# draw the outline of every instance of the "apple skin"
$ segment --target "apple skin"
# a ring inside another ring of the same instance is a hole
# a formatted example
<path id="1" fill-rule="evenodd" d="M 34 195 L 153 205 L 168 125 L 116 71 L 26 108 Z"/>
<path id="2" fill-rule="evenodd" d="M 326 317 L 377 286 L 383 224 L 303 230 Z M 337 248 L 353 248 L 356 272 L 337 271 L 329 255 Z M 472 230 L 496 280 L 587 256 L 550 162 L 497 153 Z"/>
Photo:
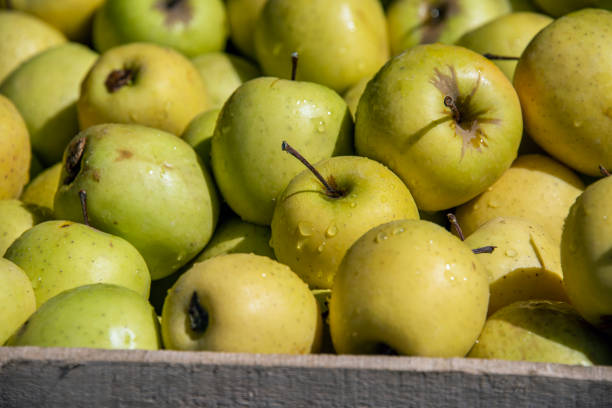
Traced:
<path id="1" fill-rule="evenodd" d="M 64 0 L 60 1 L 50 0 L 11 0 L 5 2 L 10 3 L 5 7 L 33 14 L 44 21 L 57 28 L 71 40 L 85 43 L 89 39 L 91 30 L 91 25 L 94 13 L 104 2 L 104 0 Z"/>
<path id="2" fill-rule="evenodd" d="M 209 52 L 221 51 L 224 47 L 228 33 L 228 26 L 225 5 L 221 0 L 181 0 L 172 2 L 168 0 L 106 0 L 96 13 L 93 25 L 93 39 L 94 47 L 101 52 L 122 44 L 133 42 L 149 42 L 173 48 L 189 57 Z"/>
<path id="3" fill-rule="evenodd" d="M 15 198 L 19 197 L 24 187 L 29 180 L 29 176 L 30 164 L 32 159 L 31 146 L 29 135 L 26 125 L 21 115 L 13 103 L 7 98 L 0 94 L 0 172 L 3 176 L 0 179 L 0 199 Z"/>
<path id="4" fill-rule="evenodd" d="M 516 68 L 514 82 L 523 110 L 526 131 L 545 151 L 565 164 L 584 174 L 599 176 L 598 164 L 612 169 L 612 150 L 608 148 L 612 143 L 612 77 L 608 67 L 612 66 L 612 51 L 609 46 L 612 41 L 612 12 L 601 9 L 584 9 L 560 17 L 541 31 L 529 44 L 523 53 Z"/>
<path id="5" fill-rule="evenodd" d="M 209 108 L 210 103 L 203 80 L 191 61 L 173 49 L 149 43 L 132 43 L 113 48 L 102 54 L 82 82 L 80 96 L 77 103 L 78 118 L 81 131 L 96 124 L 109 123 L 135 123 L 160 129 L 179 136 L 191 120 L 199 113 Z M 133 75 L 133 79 L 117 89 L 109 88 L 107 81 L 113 72 L 119 72 L 126 69 Z"/>
<path id="6" fill-rule="evenodd" d="M 532 0 L 537 7 L 546 13 L 554 17 L 559 17 L 568 13 L 584 8 L 604 8 L 612 11 L 612 1 L 608 0 Z"/>
<path id="7" fill-rule="evenodd" d="M 542 226 L 520 218 L 510 217 L 497 217 L 485 223 L 465 239 L 464 243 L 472 249 L 488 246 L 496 246 L 495 250 L 489 254 L 479 254 L 479 260 L 488 272 L 490 281 L 490 294 L 488 315 L 492 314 L 501 308 L 517 301 L 533 299 L 542 299 L 558 301 L 568 301 L 564 287 L 560 256 L 560 246 L 546 232 Z"/>
<path id="8" fill-rule="evenodd" d="M 220 112 L 220 108 L 213 108 L 196 115 L 183 132 L 181 138 L 191 145 L 198 154 L 206 166 L 210 169 L 210 160 L 211 144 L 217 120 Z"/>
<path id="9" fill-rule="evenodd" d="M 516 57 L 520 56 L 528 44 L 538 32 L 554 20 L 550 17 L 542 14 L 530 12 L 516 12 L 503 15 L 466 33 L 455 43 L 482 54 L 487 53 L 503 56 Z M 506 60 L 492 60 L 502 70 L 508 79 L 512 81 L 518 61 Z"/>
<path id="10" fill-rule="evenodd" d="M 570 169 L 548 156 L 535 154 L 519 156 L 508 170 L 491 186 L 479 196 L 457 208 L 456 217 L 466 236 L 474 232 L 479 226 L 496 217 L 516 217 L 525 219 L 542 226 L 556 244 L 560 246 L 563 224 L 571 206 L 584 189 L 584 185 L 580 178 Z"/>
<path id="11" fill-rule="evenodd" d="M 51 216 L 51 212 L 37 206 L 25 203 L 19 200 L 13 199 L 0 200 L 0 256 L 3 256 L 10 245 L 23 233 L 40 222 L 48 220 Z"/>
<path id="12" fill-rule="evenodd" d="M 24 189 L 20 197 L 20 200 L 27 204 L 32 204 L 47 210 L 51 213 L 53 212 L 53 207 L 54 197 L 58 187 L 62 168 L 62 164 L 60 162 L 44 170 L 28 183 Z"/>
<path id="13" fill-rule="evenodd" d="M 378 0 L 268 0 L 264 7 L 256 24 L 255 35 L 255 44 L 257 59 L 265 75 L 290 78 L 291 72 L 291 53 L 298 52 L 300 59 L 297 75 L 298 80 L 310 81 L 322 84 L 339 92 L 343 92 L 364 77 L 373 75 L 389 58 L 389 48 L 383 9 Z"/>
<path id="14" fill-rule="evenodd" d="M 494 183 L 511 164 L 516 157 L 522 134 L 521 106 L 511 83 L 495 65 L 479 54 L 462 47 L 439 44 L 419 45 L 390 60 L 368 84 L 358 106 L 355 128 L 355 144 L 357 153 L 385 164 L 406 183 L 420 210 L 435 211 L 451 208 L 472 199 Z M 461 116 L 458 124 L 450 108 L 444 105 L 447 96 L 456 100 Z"/>
<path id="15" fill-rule="evenodd" d="M 606 177 L 588 186 L 573 204 L 565 221 L 561 243 L 561 259 L 567 293 L 571 302 L 579 313 L 592 324 L 612 333 L 611 327 L 612 311 L 612 263 L 609 256 L 612 246 L 612 216 L 608 204 L 612 194 L 612 177 Z"/>
<path id="16" fill-rule="evenodd" d="M 7 346 L 67 347 L 117 349 L 139 349 L 156 350 L 161 348 L 158 320 L 151 305 L 139 294 L 127 288 L 109 284 L 98 283 L 78 287 L 65 291 L 50 299 L 37 310 L 7 342 Z"/>
<path id="17" fill-rule="evenodd" d="M 262 353 L 305 354 L 319 350 L 321 331 L 321 318 L 316 300 L 306 284 L 287 266 L 263 256 L 236 253 L 214 257 L 196 264 L 179 278 L 168 294 L 162 311 L 162 333 L 165 347 L 169 349 Z M 193 293 L 197 293 L 200 306 L 209 315 L 208 324 L 203 333 L 191 329 L 189 311 Z"/>
<path id="18" fill-rule="evenodd" d="M 254 36 L 255 26 L 260 13 L 267 0 L 226 0 L 227 13 L 230 29 L 230 37 L 232 42 L 241 53 L 254 60 L 256 56 L 254 40 Z"/>
<path id="19" fill-rule="evenodd" d="M 145 260 L 133 246 L 123 239 L 75 222 L 59 220 L 53 220 L 39 223 L 26 231 L 12 243 L 5 253 L 5 258 L 13 262 L 26 272 L 32 283 L 38 307 L 54 296 L 65 290 L 83 285 L 102 282 L 124 286 L 140 294 L 144 299 L 148 298 L 151 279 Z"/>
<path id="20" fill-rule="evenodd" d="M 249 81 L 240 86 L 228 100 L 220 113 L 212 140 L 211 153 L 211 162 L 216 182 L 226 202 L 243 220 L 262 225 L 270 225 L 276 199 L 294 176 L 303 171 L 304 165 L 281 149 L 284 139 L 308 160 L 314 163 L 331 156 L 351 154 L 353 122 L 346 103 L 336 92 L 320 84 L 269 77 L 261 77 Z"/>
<path id="21" fill-rule="evenodd" d="M 89 220 L 92 226 L 108 233 L 122 237 L 136 247 L 145 259 L 153 279 L 159 279 L 171 274 L 200 252 L 212 235 L 218 218 L 219 206 L 217 194 L 211 176 L 193 149 L 183 140 L 167 132 L 138 125 L 114 124 L 92 126 L 78 134 L 66 149 L 60 185 L 55 197 L 54 208 L 56 218 L 84 222 L 79 195 L 80 190 L 86 190 Z M 68 172 L 66 161 L 78 164 Z M 81 155 L 76 154 L 83 144 Z"/>
<path id="22" fill-rule="evenodd" d="M 76 103 L 79 98 L 81 82 L 99 56 L 85 46 L 75 43 L 66 43 L 41 52 L 23 63 L 8 76 L 0 86 L 0 93 L 10 98 L 20 112 L 27 125 L 33 151 L 45 166 L 49 166 L 60 161 L 65 147 L 79 130 Z"/>
<path id="23" fill-rule="evenodd" d="M 271 224 L 272 236 L 270 243 L 278 260 L 287 265 L 313 288 L 331 288 L 336 271 L 346 252 L 355 241 L 370 229 L 384 223 L 400 219 L 419 219 L 419 214 L 416 205 L 407 187 L 393 172 L 381 164 L 368 158 L 355 156 L 339 156 L 316 163 L 315 167 L 325 179 L 333 179 L 338 189 L 343 192 L 343 197 L 333 198 L 326 195 L 326 189 L 308 168 L 294 177 L 277 200 Z"/>
<path id="24" fill-rule="evenodd" d="M 489 288 L 487 272 L 469 248 L 455 236 L 436 224 L 420 220 L 398 220 L 371 229 L 353 244 L 342 261 L 335 278 L 330 303 L 330 329 L 335 350 L 340 354 L 371 354 L 390 349 L 401 355 L 440 357 L 464 356 L 470 349 L 480 333 L 485 322 L 489 297 Z"/>
<path id="25" fill-rule="evenodd" d="M 0 60 L 0 83 L 17 67 L 22 63 L 34 55 L 44 50 L 63 43 L 67 41 L 66 37 L 57 29 L 38 18 L 22 12 L 10 10 L 0 10 L 0 54 L 2 57 Z"/>
<path id="26" fill-rule="evenodd" d="M 212 52 L 196 56 L 191 60 L 200 73 L 205 84 L 211 102 L 211 106 L 221 108 L 222 106 L 229 97 L 242 83 L 261 75 L 259 68 L 247 60 L 238 56 L 220 52 Z"/>
<path id="27" fill-rule="evenodd" d="M 527 361 L 587 366 L 596 365 L 608 365 L 612 363 L 612 355 L 608 340 L 591 326 L 567 303 L 543 300 L 518 301 L 501 309 L 490 317 L 487 321 L 477 343 L 467 357 L 478 358 L 499 359 L 517 361 Z"/>
<path id="28" fill-rule="evenodd" d="M 10 261 L 4 258 L 0 258 L 0 291 L 0 308 L 2 312 L 0 315 L 0 346 L 2 346 L 6 341 L 27 319 L 36 309 L 36 302 L 31 282 L 23 270 Z"/>
<path id="29" fill-rule="evenodd" d="M 392 55 L 396 55 L 419 44 L 432 43 L 437 42 L 447 44 L 452 44 L 465 33 L 485 23 L 511 11 L 511 4 L 506 0 L 397 0 L 391 3 L 386 15 L 390 45 Z M 432 18 L 437 14 L 439 18 Z"/>

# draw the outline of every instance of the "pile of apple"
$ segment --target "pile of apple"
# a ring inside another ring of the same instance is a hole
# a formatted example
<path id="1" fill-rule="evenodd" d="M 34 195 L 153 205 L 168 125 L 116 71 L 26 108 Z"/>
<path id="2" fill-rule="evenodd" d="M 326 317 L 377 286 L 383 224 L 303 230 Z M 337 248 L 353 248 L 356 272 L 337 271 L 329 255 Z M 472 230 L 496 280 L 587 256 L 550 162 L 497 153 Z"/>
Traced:
<path id="1" fill-rule="evenodd" d="M 552 0 L 306 0 L 0 0 L 0 228 L 0 345 L 197 350 L 263 353 L 391 354 L 446 357 L 459 356 L 581 364 L 612 364 L 612 178 L 606 177 L 612 166 L 612 11 L 610 1 Z"/>

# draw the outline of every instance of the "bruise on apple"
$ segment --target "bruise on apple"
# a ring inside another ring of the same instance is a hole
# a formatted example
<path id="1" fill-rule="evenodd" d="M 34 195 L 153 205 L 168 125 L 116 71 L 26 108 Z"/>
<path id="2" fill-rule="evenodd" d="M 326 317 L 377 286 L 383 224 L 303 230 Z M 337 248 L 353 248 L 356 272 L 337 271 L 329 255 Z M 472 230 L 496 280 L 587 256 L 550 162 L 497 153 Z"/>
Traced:
<path id="1" fill-rule="evenodd" d="M 160 0 L 155 3 L 153 7 L 161 11 L 165 16 L 165 24 L 169 27 L 179 23 L 187 24 L 193 18 L 193 11 L 189 0 Z"/>
<path id="2" fill-rule="evenodd" d="M 421 11 L 421 15 L 423 15 L 424 19 L 414 30 L 422 29 L 421 43 L 423 44 L 436 42 L 439 38 L 446 25 L 448 18 L 460 13 L 461 9 L 458 3 L 458 0 L 444 0 L 442 1 L 432 2 L 423 6 L 424 10 Z"/>
<path id="3" fill-rule="evenodd" d="M 500 119 L 481 117 L 487 113 L 487 110 L 476 110 L 474 106 L 473 99 L 479 89 L 481 81 L 481 75 L 479 73 L 475 83 L 469 93 L 465 95 L 460 92 L 455 68 L 449 65 L 448 67 L 450 74 L 445 74 L 439 69 L 435 68 L 435 75 L 430 82 L 440 91 L 444 105 L 446 106 L 453 120 L 450 122 L 450 126 L 455 130 L 455 135 L 460 136 L 463 140 L 461 157 L 467 148 L 471 148 L 481 151 L 483 147 L 487 147 L 487 141 L 488 137 L 481 125 L 486 123 L 499 124 Z"/>
<path id="4" fill-rule="evenodd" d="M 120 161 L 124 160 L 129 159 L 133 156 L 133 152 L 123 149 L 117 149 L 118 155 L 118 157 L 114 160 L 116 161 Z"/>
<path id="5" fill-rule="evenodd" d="M 62 184 L 66 185 L 70 184 L 76 177 L 80 170 L 82 157 L 85 149 L 86 141 L 87 141 L 86 137 L 80 137 L 71 143 L 68 147 L 68 153 L 66 157 L 65 168 L 67 175 L 64 180 Z"/>

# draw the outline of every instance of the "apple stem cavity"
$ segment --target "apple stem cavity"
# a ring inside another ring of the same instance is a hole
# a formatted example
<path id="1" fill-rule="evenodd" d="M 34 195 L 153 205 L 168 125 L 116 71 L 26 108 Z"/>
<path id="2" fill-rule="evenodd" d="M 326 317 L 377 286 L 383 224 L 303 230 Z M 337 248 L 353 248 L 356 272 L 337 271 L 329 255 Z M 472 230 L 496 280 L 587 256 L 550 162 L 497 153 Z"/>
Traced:
<path id="1" fill-rule="evenodd" d="M 494 54 L 488 53 L 481 54 L 486 58 L 490 60 L 498 60 L 513 61 L 517 61 L 521 58 L 520 57 L 512 56 L 507 56 Z"/>
<path id="2" fill-rule="evenodd" d="M 105 83 L 106 88 L 109 93 L 113 93 L 117 91 L 123 87 L 133 84 L 134 80 L 136 76 L 136 70 L 132 69 L 121 69 L 117 70 L 113 70 L 106 78 Z"/>
<path id="3" fill-rule="evenodd" d="M 70 184 L 76 177 L 80 169 L 81 161 L 85 147 L 86 141 L 86 137 L 81 137 L 74 142 L 70 144 L 66 158 L 65 165 L 65 170 L 67 174 L 64 180 L 64 185 Z"/>
<path id="4" fill-rule="evenodd" d="M 198 297 L 197 292 L 194 291 L 190 301 L 188 313 L 190 321 L 190 326 L 193 331 L 197 333 L 201 333 L 205 332 L 208 326 L 209 322 L 209 316 L 206 310 L 202 306 L 200 302 Z"/>
<path id="5" fill-rule="evenodd" d="M 445 106 L 449 108 L 451 110 L 453 119 L 456 123 L 460 123 L 461 121 L 461 114 L 457 105 L 453 97 L 449 96 L 445 96 L 443 101 Z"/>
<path id="6" fill-rule="evenodd" d="M 78 192 L 79 195 L 82 212 L 85 225 L 90 226 L 88 215 L 87 206 L 87 195 L 86 190 L 82 189 Z"/>
<path id="7" fill-rule="evenodd" d="M 287 152 L 296 158 L 306 166 L 317 178 L 321 182 L 325 188 L 327 196 L 333 198 L 338 198 L 343 196 L 345 194 L 343 192 L 331 186 L 317 170 L 298 152 L 293 148 L 284 140 L 282 143 L 282 150 Z"/>
<path id="8" fill-rule="evenodd" d="M 456 231 L 461 241 L 464 241 L 465 239 L 464 235 L 455 215 L 451 213 L 447 213 L 447 218 L 452 226 Z M 493 253 L 494 249 L 498 247 L 495 246 L 486 246 L 477 248 L 471 250 L 475 254 L 489 253 Z"/>
<path id="9" fill-rule="evenodd" d="M 299 57 L 298 52 L 296 51 L 291 54 L 292 65 L 291 78 L 292 81 L 295 81 L 297 73 L 297 69 Z"/>
<path id="10" fill-rule="evenodd" d="M 599 166 L 599 170 L 602 175 L 602 176 L 606 177 L 610 176 L 610 172 L 607 169 L 607 168 L 600 164 Z"/>

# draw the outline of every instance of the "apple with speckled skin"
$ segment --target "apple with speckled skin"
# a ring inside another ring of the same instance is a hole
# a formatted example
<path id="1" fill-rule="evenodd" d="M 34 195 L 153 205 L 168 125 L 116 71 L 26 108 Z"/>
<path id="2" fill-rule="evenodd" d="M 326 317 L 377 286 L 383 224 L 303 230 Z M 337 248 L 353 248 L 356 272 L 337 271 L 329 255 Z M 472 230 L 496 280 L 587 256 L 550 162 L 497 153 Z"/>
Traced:
<path id="1" fill-rule="evenodd" d="M 381 353 L 437 357 L 463 356 L 468 353 L 480 333 L 485 322 L 489 298 L 489 288 L 487 272 L 469 247 L 443 228 L 431 222 L 419 220 L 398 220 L 373 228 L 357 240 L 347 252 L 337 272 L 331 295 L 329 320 L 334 349 L 341 354 L 377 354 Z"/>
<path id="2" fill-rule="evenodd" d="M 272 234 L 271 245 L 278 260 L 288 265 L 306 282 L 313 288 L 331 288 L 336 271 L 346 252 L 355 241 L 370 229 L 384 223 L 400 219 L 419 219 L 418 210 L 410 192 L 403 182 L 389 169 L 376 161 L 356 156 L 341 156 L 328 159 L 315 164 L 316 171 L 327 181 L 325 186 L 308 168 L 294 177 L 279 197 L 274 210 L 271 226 Z"/>
<path id="3" fill-rule="evenodd" d="M 149 42 L 174 48 L 185 55 L 190 57 L 209 52 L 221 51 L 224 47 L 228 33 L 228 26 L 225 6 L 222 0 L 132 0 L 128 1 L 120 0 L 107 0 L 98 10 L 95 15 L 93 25 L 93 42 L 96 49 L 103 52 L 115 46 L 131 42 Z"/>
<path id="4" fill-rule="evenodd" d="M 7 342 L 7 346 L 70 347 L 116 349 L 141 349 L 156 350 L 161 348 L 161 342 L 158 319 L 151 305 L 139 294 L 125 287 L 101 283 L 97 283 L 69 289 L 48 300 L 19 328 Z"/>
<path id="5" fill-rule="evenodd" d="M 462 47 L 439 44 L 417 46 L 389 61 L 368 84 L 358 106 L 355 129 L 355 142 L 357 154 L 382 162 L 399 175 L 409 188 L 420 210 L 436 211 L 460 205 L 481 193 L 498 179 L 516 157 L 522 134 L 522 116 L 519 101 L 511 83 L 493 63 L 479 54 Z"/>
<path id="6" fill-rule="evenodd" d="M 5 342 L 26 320 L 36 309 L 36 302 L 31 282 L 23 270 L 10 261 L 4 258 L 0 258 L 0 291 L 0 308 L 3 312 L 0 315 L 0 346 L 2 346 Z"/>
<path id="7" fill-rule="evenodd" d="M 260 77 L 246 82 L 233 93 L 221 110 L 211 142 L 211 163 L 216 182 L 226 202 L 243 220 L 263 225 L 270 225 L 276 199 L 292 178 L 304 169 L 301 163 L 281 150 L 281 144 L 285 140 L 311 161 L 316 162 L 333 156 L 351 154 L 353 145 L 353 121 L 347 105 L 341 97 L 330 88 L 311 82 L 286 80 L 273 77 Z"/>

